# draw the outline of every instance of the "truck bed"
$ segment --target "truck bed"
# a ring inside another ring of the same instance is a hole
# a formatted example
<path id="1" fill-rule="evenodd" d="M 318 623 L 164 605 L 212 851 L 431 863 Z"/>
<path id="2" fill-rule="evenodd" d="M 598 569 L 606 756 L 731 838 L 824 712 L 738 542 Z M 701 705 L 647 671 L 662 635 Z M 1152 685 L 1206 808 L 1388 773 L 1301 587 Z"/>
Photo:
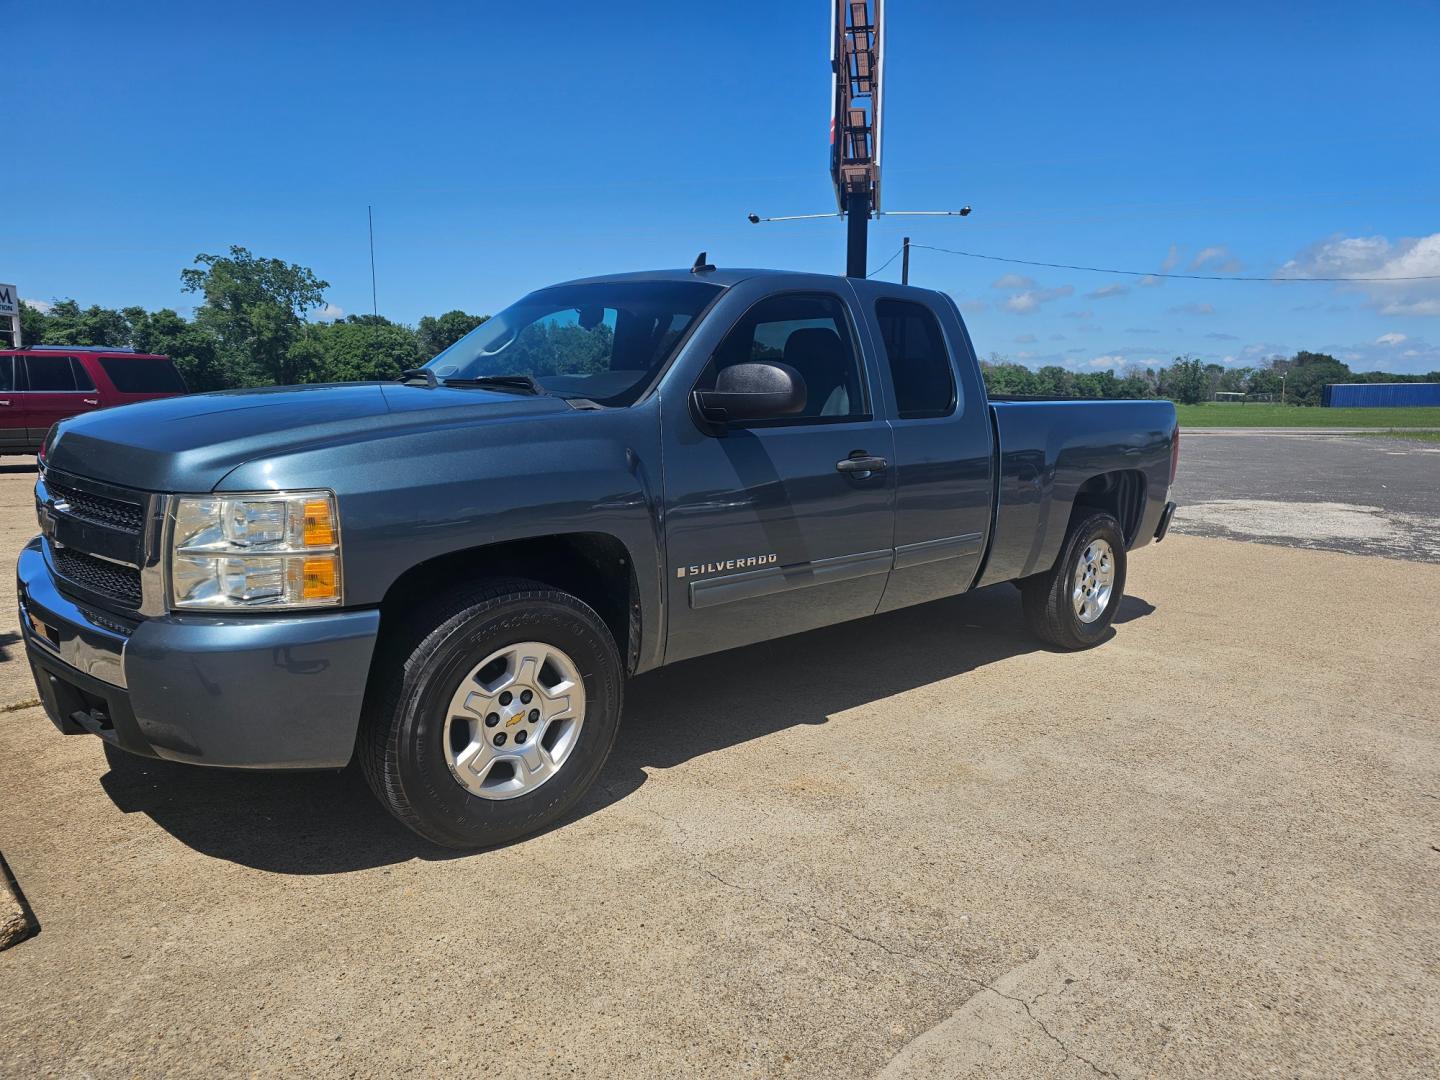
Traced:
<path id="1" fill-rule="evenodd" d="M 1104 495 L 1121 501 L 1121 523 L 1131 550 L 1150 542 L 1163 513 L 1170 472 L 1172 446 L 1176 435 L 1174 406 L 1166 400 L 1014 399 L 999 395 L 991 399 L 990 415 L 996 442 L 996 495 L 990 547 L 978 584 L 983 585 L 1025 577 L 1051 566 L 1063 542 L 1074 502 L 1085 503 Z M 1097 474 L 1113 478 L 1097 485 Z"/>

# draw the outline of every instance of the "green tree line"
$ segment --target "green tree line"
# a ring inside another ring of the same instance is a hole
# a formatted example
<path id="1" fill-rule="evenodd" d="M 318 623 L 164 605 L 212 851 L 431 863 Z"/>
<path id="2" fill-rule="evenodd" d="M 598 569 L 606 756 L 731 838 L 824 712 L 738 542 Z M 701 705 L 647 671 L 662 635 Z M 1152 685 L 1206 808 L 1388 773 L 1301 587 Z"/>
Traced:
<path id="1" fill-rule="evenodd" d="M 58 300 L 47 309 L 22 306 L 22 333 L 27 344 L 124 346 L 172 357 L 191 388 L 198 391 L 277 384 L 388 379 L 429 359 L 487 319 L 458 310 L 421 318 L 414 327 L 374 315 L 352 315 L 333 321 L 309 321 L 310 314 L 323 308 L 328 284 L 307 267 L 257 255 L 234 245 L 226 255 L 201 254 L 181 274 L 182 289 L 200 300 L 189 320 L 172 309 L 82 307 L 72 299 Z M 1182 403 L 1206 402 L 1222 391 L 1281 400 L 1301 405 L 1319 405 L 1325 383 L 1440 381 L 1440 372 L 1418 375 L 1352 371 L 1345 363 L 1327 354 L 1302 351 L 1288 357 L 1274 357 L 1256 367 L 1227 367 L 1185 355 L 1164 366 L 1078 373 L 1057 365 L 1033 369 L 994 354 L 980 364 L 990 393 L 1067 398 L 1169 398 Z M 560 329 L 550 336 L 527 344 L 537 351 L 575 347 Z"/>
<path id="2" fill-rule="evenodd" d="M 200 254 L 181 274 L 182 289 L 201 299 L 189 320 L 172 309 L 82 307 L 72 299 L 60 299 L 44 310 L 27 304 L 22 307 L 22 335 L 27 345 L 121 346 L 171 356 L 192 390 L 201 391 L 251 386 L 395 378 L 404 369 L 421 364 L 485 321 L 486 317 L 455 310 L 436 316 L 424 316 L 415 327 L 374 315 L 352 315 L 333 321 L 310 321 L 309 316 L 324 306 L 327 284 L 306 267 L 258 256 L 236 245 L 225 255 Z"/>
<path id="3" fill-rule="evenodd" d="M 1118 377 L 1114 371 L 1076 372 L 1056 365 L 1032 369 L 993 354 L 981 364 L 988 391 L 995 394 L 1068 398 L 1167 398 L 1186 405 L 1212 400 L 1217 392 L 1240 393 L 1257 400 L 1283 400 L 1298 405 L 1319 405 L 1326 383 L 1440 381 L 1440 371 L 1420 376 L 1377 372 L 1353 372 L 1345 363 L 1328 354 L 1301 351 L 1289 357 L 1277 356 L 1256 367 L 1227 367 L 1191 356 L 1175 357 L 1170 365 L 1158 367 L 1128 367 Z"/>

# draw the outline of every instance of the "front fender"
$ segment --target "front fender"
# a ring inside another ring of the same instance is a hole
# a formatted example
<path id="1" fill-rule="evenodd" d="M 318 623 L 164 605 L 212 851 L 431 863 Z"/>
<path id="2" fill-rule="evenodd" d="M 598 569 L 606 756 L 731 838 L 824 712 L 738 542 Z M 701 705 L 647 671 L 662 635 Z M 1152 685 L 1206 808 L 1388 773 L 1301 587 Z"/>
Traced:
<path id="1" fill-rule="evenodd" d="M 338 497 L 346 606 L 377 606 L 397 579 L 411 568 L 440 556 L 491 544 L 566 533 L 603 533 L 614 537 L 629 551 L 642 605 L 641 667 L 657 660 L 663 639 L 662 548 L 659 508 L 659 405 L 655 400 L 627 409 L 577 411 L 544 416 L 504 418 L 316 448 L 245 464 L 224 477 L 216 491 L 328 488 Z"/>

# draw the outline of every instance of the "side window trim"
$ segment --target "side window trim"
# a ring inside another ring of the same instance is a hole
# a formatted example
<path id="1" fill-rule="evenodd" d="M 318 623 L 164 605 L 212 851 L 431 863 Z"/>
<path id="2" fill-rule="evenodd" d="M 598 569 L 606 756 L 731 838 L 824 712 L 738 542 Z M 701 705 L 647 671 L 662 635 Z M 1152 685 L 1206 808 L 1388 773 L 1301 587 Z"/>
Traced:
<path id="1" fill-rule="evenodd" d="M 929 306 L 909 298 L 883 294 L 875 297 L 872 303 L 872 312 L 875 322 L 878 350 L 883 356 L 895 412 L 894 423 L 940 420 L 963 415 L 965 399 L 963 386 L 957 366 L 957 354 L 937 313 Z M 950 381 L 950 400 L 947 408 L 942 411 L 929 410 L 923 415 L 904 415 L 900 406 L 898 388 L 889 349 L 885 341 L 879 306 L 886 302 L 901 304 L 917 308 L 930 319 L 944 353 Z"/>
<path id="2" fill-rule="evenodd" d="M 838 304 L 844 316 L 851 354 L 856 363 L 860 389 L 865 398 L 863 413 L 830 417 L 824 416 L 770 419 L 734 423 L 732 427 L 742 430 L 873 422 L 877 417 L 865 350 L 862 346 L 854 310 L 850 301 L 838 293 L 820 289 L 800 288 L 770 293 L 756 299 L 730 324 L 698 373 L 687 394 L 687 401 L 700 386 L 715 359 L 716 353 L 760 305 L 782 298 L 812 298 L 830 300 Z"/>

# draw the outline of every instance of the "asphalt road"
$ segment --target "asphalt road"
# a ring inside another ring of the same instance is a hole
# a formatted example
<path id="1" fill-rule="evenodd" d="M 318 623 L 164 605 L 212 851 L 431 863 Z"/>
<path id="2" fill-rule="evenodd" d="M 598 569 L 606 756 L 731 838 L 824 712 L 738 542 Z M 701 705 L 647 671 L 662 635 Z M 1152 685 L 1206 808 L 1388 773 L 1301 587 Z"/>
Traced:
<path id="1" fill-rule="evenodd" d="M 596 792 L 562 828 L 496 852 L 458 858 L 426 847 L 384 816 L 353 775 L 219 774 L 107 755 L 97 739 L 59 736 L 38 708 L 18 646 L 9 577 L 0 580 L 0 843 L 41 924 L 41 933 L 0 954 L 0 1073 L 7 1077 L 454 1074 L 502 1077 L 1311 1077 L 1433 1077 L 1440 1069 L 1440 687 L 1439 566 L 1181 535 L 1134 555 L 1125 610 L 1112 640 L 1083 655 L 1046 652 L 1021 631 L 1018 595 L 1009 586 L 670 668 L 633 683 L 617 751 Z M 13 551 L 31 531 L 27 475 L 0 473 L 0 546 Z M 1207 458 L 1192 442 L 1187 466 Z"/>
<path id="2" fill-rule="evenodd" d="M 1178 533 L 1239 539 L 1440 563 L 1440 445 L 1384 438 L 1293 432 L 1279 434 L 1238 431 L 1182 434 L 1181 464 L 1174 496 L 1180 504 L 1172 527 Z"/>

